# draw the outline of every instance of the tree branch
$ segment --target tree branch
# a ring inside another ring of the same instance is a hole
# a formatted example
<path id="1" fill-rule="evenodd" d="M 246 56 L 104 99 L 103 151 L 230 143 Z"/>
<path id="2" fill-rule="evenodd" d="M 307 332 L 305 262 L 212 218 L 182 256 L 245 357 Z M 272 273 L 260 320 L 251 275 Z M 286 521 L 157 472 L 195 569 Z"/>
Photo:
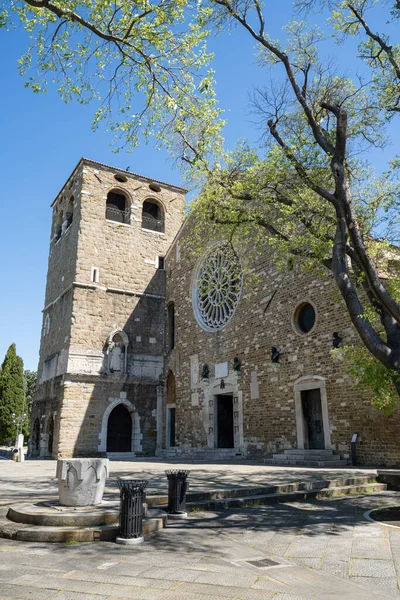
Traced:
<path id="1" fill-rule="evenodd" d="M 386 54 L 393 68 L 397 78 L 400 80 L 400 64 L 396 60 L 392 51 L 392 47 L 387 44 L 381 36 L 372 32 L 359 10 L 352 4 L 348 3 L 347 5 L 350 10 L 364 29 L 368 37 L 375 41 L 380 47 L 382 51 Z"/>

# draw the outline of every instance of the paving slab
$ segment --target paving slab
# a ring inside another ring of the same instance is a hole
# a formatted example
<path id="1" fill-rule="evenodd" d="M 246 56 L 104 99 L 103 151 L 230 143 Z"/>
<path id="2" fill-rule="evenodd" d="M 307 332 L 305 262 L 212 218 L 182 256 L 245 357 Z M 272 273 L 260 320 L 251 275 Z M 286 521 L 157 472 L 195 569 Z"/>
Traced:
<path id="1" fill-rule="evenodd" d="M 95 594 L 85 594 L 73 592 L 58 592 L 53 598 L 52 600 L 108 600 L 108 596 L 106 596 Z"/>
<path id="2" fill-rule="evenodd" d="M 106 595 L 109 600 L 110 597 L 115 598 L 128 598 L 136 600 L 163 600 L 164 590 L 134 588 L 134 587 L 127 585 L 121 585 L 100 583 L 94 586 L 90 591 L 94 594 Z"/>
<path id="3" fill-rule="evenodd" d="M 392 578 L 396 577 L 396 572 L 393 560 L 382 560 L 368 559 L 352 558 L 350 562 L 349 573 L 350 576 L 382 578 Z"/>
<path id="4" fill-rule="evenodd" d="M 400 595 L 397 578 L 393 577 L 378 578 L 374 577 L 351 577 L 351 581 L 357 583 L 361 585 L 370 587 L 374 588 L 378 590 L 386 590 Z"/>

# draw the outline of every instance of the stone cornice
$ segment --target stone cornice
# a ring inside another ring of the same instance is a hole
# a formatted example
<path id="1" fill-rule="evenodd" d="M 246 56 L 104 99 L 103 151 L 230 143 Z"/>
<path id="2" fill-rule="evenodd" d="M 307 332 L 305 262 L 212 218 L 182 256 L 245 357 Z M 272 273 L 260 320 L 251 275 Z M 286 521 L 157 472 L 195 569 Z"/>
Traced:
<path id="1" fill-rule="evenodd" d="M 105 287 L 94 283 L 77 282 L 73 282 L 62 291 L 56 298 L 56 299 L 49 303 L 43 308 L 42 312 L 44 312 L 59 301 L 67 292 L 74 288 L 94 290 L 93 291 L 99 290 L 109 293 L 121 294 L 133 296 L 154 298 L 153 299 L 165 300 L 165 296 L 145 292 L 141 292 L 136 290 L 131 290 L 120 288 Z"/>
<path id="2" fill-rule="evenodd" d="M 117 173 L 122 173 L 127 176 L 136 179 L 140 180 L 147 183 L 158 183 L 170 189 L 175 190 L 186 193 L 189 191 L 185 188 L 154 179 L 129 171 L 122 169 L 83 157 L 82 157 L 77 164 L 67 179 L 66 183 L 63 186 L 51 204 L 51 208 L 63 192 L 65 187 L 68 182 L 78 169 L 81 166 L 85 164 L 104 168 L 109 169 Z"/>

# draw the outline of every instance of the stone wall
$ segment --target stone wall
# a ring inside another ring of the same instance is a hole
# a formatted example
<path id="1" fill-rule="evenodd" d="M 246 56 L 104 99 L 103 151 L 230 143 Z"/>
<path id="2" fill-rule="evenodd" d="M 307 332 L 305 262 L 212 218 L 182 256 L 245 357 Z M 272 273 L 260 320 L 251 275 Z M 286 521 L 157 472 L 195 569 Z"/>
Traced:
<path id="1" fill-rule="evenodd" d="M 109 380 L 80 375 L 71 377 L 64 381 L 63 401 L 60 416 L 60 440 L 58 448 L 58 456 L 104 456 L 106 452 L 107 426 L 107 418 L 114 407 L 121 402 L 125 404 L 131 414 L 133 423 L 133 438 L 132 451 L 139 455 L 154 455 L 156 450 L 156 418 L 157 386 L 150 382 L 144 383 L 138 380 L 117 378 Z"/>
<path id="2" fill-rule="evenodd" d="M 63 398 L 63 376 L 58 376 L 45 382 L 39 383 L 36 390 L 31 415 L 31 433 L 29 443 L 34 456 L 49 457 L 56 455 L 59 439 L 59 420 Z M 40 437 L 38 441 L 38 447 L 34 449 L 34 437 L 33 432 L 36 419 L 39 421 L 40 433 Z M 53 427 L 53 438 L 52 451 L 49 450 L 49 435 L 51 427 Z"/>
<path id="3" fill-rule="evenodd" d="M 77 246 L 80 224 L 81 199 L 82 177 L 81 168 L 76 168 L 52 204 L 52 219 L 47 279 L 46 284 L 45 307 L 56 300 L 73 282 L 76 276 Z M 70 224 L 67 218 L 70 214 L 72 208 L 72 220 Z M 58 230 L 61 226 L 61 234 Z"/>
<path id="4" fill-rule="evenodd" d="M 370 398 L 361 396 L 351 379 L 344 374 L 341 360 L 332 358 L 333 332 L 339 332 L 344 344 L 358 343 L 358 338 L 330 274 L 318 276 L 296 272 L 282 273 L 270 262 L 261 259 L 254 268 L 257 277 L 244 287 L 239 304 L 233 317 L 225 327 L 215 332 L 205 332 L 195 319 L 192 303 L 192 294 L 196 261 L 185 248 L 185 238 L 191 231 L 185 228 L 167 256 L 167 301 L 175 304 L 175 347 L 166 357 L 166 376 L 170 370 L 176 377 L 176 435 L 177 453 L 200 448 L 211 450 L 215 449 L 215 398 L 219 393 L 232 393 L 234 405 L 235 451 L 246 455 L 267 457 L 299 445 L 296 414 L 295 390 L 310 382 L 312 387 L 321 388 L 327 397 L 330 444 L 326 446 L 348 455 L 352 434 L 358 432 L 358 454 L 361 464 L 397 466 L 400 462 L 400 439 L 397 433 L 398 411 L 389 418 L 370 405 Z M 299 333 L 294 322 L 295 309 L 305 300 L 313 305 L 316 313 L 316 324 L 308 334 Z M 274 364 L 271 359 L 271 347 L 280 348 L 280 364 Z M 200 379 L 204 363 L 211 368 L 208 382 Z M 216 369 L 227 369 L 223 389 Z M 233 370 L 233 361 L 236 356 L 241 360 L 240 375 Z M 166 442 L 166 433 L 164 429 L 164 446 Z"/>
<path id="5" fill-rule="evenodd" d="M 56 302 L 50 305 L 43 313 L 43 322 L 41 334 L 40 357 L 38 368 L 38 379 L 39 385 L 44 379 L 45 375 L 43 372 L 44 362 L 52 357 L 56 357 L 56 374 L 61 374 L 65 372 L 67 364 L 70 339 L 73 299 L 73 291 L 70 287 Z"/>

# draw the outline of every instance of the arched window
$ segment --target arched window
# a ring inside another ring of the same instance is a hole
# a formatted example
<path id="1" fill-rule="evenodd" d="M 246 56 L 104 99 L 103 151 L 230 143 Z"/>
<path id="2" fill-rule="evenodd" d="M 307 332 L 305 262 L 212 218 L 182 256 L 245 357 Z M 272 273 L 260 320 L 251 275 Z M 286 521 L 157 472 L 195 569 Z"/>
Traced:
<path id="1" fill-rule="evenodd" d="M 170 302 L 167 307 L 167 343 L 168 351 L 172 350 L 175 346 L 175 306 L 173 302 Z"/>
<path id="2" fill-rule="evenodd" d="M 126 197 L 121 193 L 115 191 L 111 191 L 107 194 L 106 207 L 106 219 L 108 220 L 115 221 L 121 223 L 129 223 L 129 218 L 128 203 Z"/>
<path id="3" fill-rule="evenodd" d="M 59 210 L 57 216 L 55 228 L 55 231 L 54 240 L 57 241 L 61 238 L 62 233 L 63 217 L 63 210 Z"/>
<path id="4" fill-rule="evenodd" d="M 164 223 L 164 212 L 162 208 L 158 203 L 153 200 L 149 199 L 149 200 L 144 201 L 142 209 L 142 228 L 145 229 L 158 232 L 164 232 L 165 228 Z"/>
<path id="5" fill-rule="evenodd" d="M 44 319 L 43 328 L 43 333 L 42 331 L 43 336 L 45 336 L 49 334 L 50 328 L 50 317 L 48 313 L 47 313 Z"/>

